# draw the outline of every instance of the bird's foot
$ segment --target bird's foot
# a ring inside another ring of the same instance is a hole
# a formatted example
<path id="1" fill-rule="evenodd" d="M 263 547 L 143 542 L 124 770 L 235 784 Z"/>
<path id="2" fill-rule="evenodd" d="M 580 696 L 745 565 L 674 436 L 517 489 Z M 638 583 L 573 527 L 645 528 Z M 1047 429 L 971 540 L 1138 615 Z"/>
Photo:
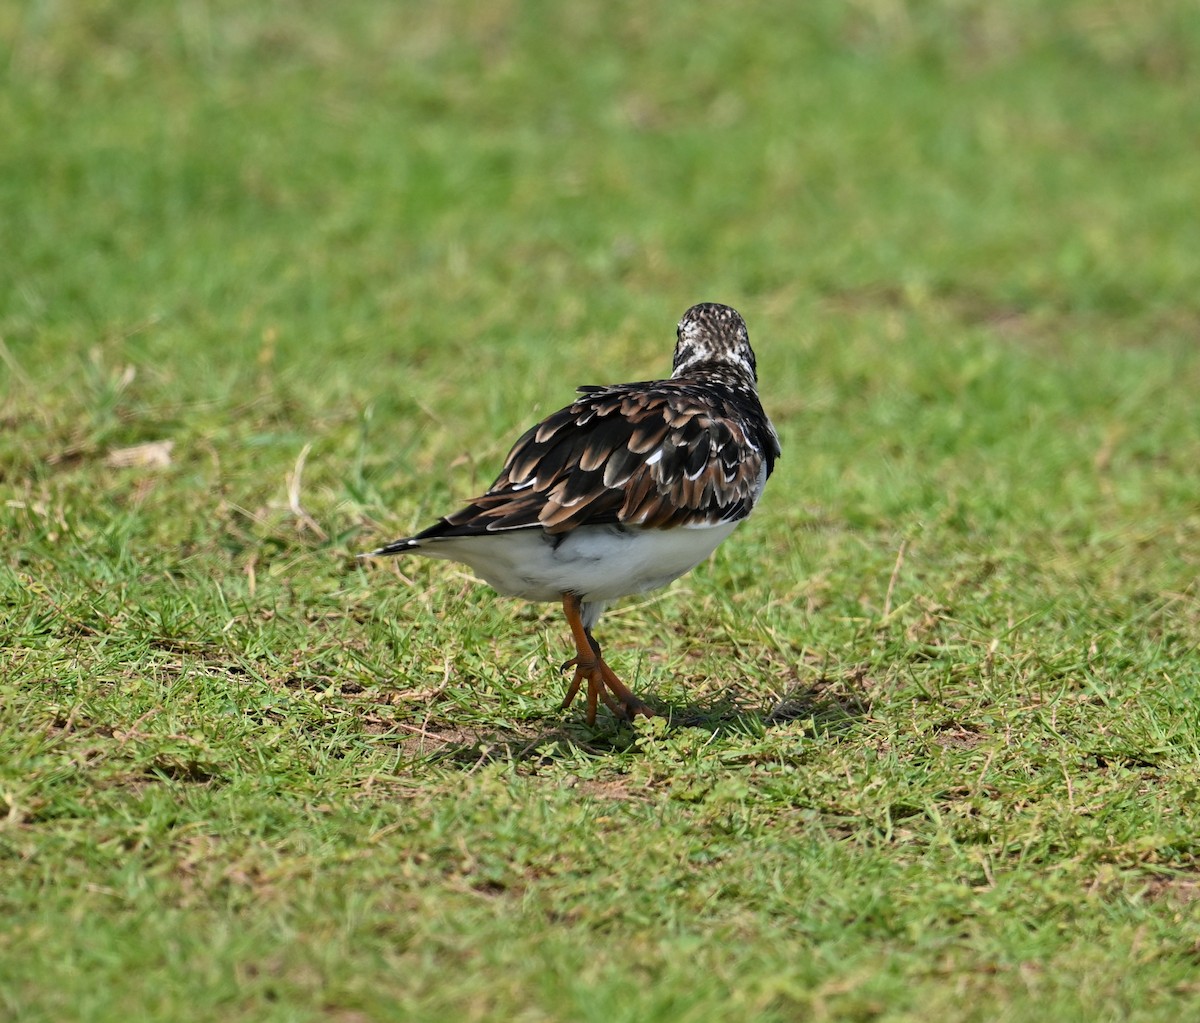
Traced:
<path id="1" fill-rule="evenodd" d="M 637 715 L 648 717 L 655 716 L 655 711 L 631 691 L 616 675 L 600 656 L 585 659 L 577 656 L 566 661 L 559 667 L 562 672 L 574 666 L 574 674 L 561 707 L 564 711 L 569 707 L 580 690 L 583 682 L 587 681 L 587 724 L 594 725 L 598 704 L 601 700 L 618 719 L 632 723 Z"/>

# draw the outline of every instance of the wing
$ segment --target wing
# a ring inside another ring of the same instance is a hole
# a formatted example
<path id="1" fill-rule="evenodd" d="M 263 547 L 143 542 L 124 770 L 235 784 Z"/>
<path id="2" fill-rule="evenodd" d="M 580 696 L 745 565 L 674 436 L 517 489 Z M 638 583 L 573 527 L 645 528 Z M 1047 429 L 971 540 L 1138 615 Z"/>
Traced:
<path id="1" fill-rule="evenodd" d="M 485 494 L 414 538 L 419 540 L 441 536 L 463 536 L 539 526 L 554 535 L 581 525 L 625 525 L 652 528 L 714 525 L 748 516 L 778 453 L 778 440 L 753 392 L 670 380 L 599 388 L 581 388 L 582 396 L 525 433 L 513 447 L 498 478 Z"/>

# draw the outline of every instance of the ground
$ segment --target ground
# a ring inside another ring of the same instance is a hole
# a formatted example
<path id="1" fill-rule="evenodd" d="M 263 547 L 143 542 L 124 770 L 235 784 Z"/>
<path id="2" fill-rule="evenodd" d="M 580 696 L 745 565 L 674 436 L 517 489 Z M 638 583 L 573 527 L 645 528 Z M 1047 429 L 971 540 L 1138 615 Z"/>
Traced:
<path id="1" fill-rule="evenodd" d="M 0 529 L 0 1015 L 35 1020 L 722 1020 L 1179 1021 L 1200 1012 L 1200 346 L 1200 107 L 1194 102 L 1200 35 L 1190 4 L 903 2 L 344 5 L 99 1 L 69 6 L 26 3 L 0 14 L 6 84 L 0 99 Z M 353 554 L 427 524 L 490 481 L 516 435 L 583 385 L 668 373 L 676 319 L 695 301 L 728 302 L 745 314 L 784 453 L 759 509 L 706 564 L 667 590 L 614 608 L 598 631 L 612 665 L 665 716 L 632 729 L 558 709 L 571 644 L 557 609 L 498 598 L 455 566 L 411 559 L 364 565 Z"/>

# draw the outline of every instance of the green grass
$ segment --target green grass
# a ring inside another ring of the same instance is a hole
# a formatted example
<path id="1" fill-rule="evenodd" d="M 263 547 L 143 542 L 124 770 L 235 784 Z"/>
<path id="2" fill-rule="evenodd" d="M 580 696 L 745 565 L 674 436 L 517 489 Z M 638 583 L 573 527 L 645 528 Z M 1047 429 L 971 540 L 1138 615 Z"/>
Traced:
<path id="1" fill-rule="evenodd" d="M 73 5 L 28 2 L 0 12 L 0 529 L 0 1018 L 39 1020 L 588 1020 L 1177 1021 L 1200 1013 L 1200 224 L 1199 25 L 1188 2 L 908 3 L 318 4 L 91 0 Z M 678 315 L 700 299 L 732 303 L 746 315 L 784 454 L 759 510 L 705 565 L 666 592 L 610 611 L 599 632 L 616 669 L 667 716 L 633 730 L 557 710 L 569 637 L 555 608 L 498 599 L 454 566 L 413 561 L 361 566 L 351 554 L 424 524 L 488 482 L 529 417 L 567 402 L 575 385 L 665 374 Z M 170 441 L 169 464 L 120 465 L 131 445 Z"/>

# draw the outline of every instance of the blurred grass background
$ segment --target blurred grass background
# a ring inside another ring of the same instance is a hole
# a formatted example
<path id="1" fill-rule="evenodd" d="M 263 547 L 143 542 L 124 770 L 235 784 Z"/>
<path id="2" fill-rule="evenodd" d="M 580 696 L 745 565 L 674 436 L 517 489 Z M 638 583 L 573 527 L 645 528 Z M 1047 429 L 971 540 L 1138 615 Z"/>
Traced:
<path id="1" fill-rule="evenodd" d="M 0 521 L 7 541 L 0 565 L 0 1008 L 24 1019 L 731 1019 L 1178 1020 L 1196 1012 L 1200 505 L 1200 217 L 1200 22 L 1191 3 L 904 1 L 696 4 L 128 2 L 19 3 L 0 10 Z M 618 671 L 673 718 L 632 733 L 557 714 L 567 636 L 553 609 L 499 600 L 452 566 L 406 562 L 362 569 L 349 555 L 425 524 L 490 481 L 517 432 L 588 384 L 665 375 L 679 314 L 697 300 L 727 301 L 745 314 L 785 454 L 757 515 L 690 578 L 606 617 L 602 638 Z"/>

